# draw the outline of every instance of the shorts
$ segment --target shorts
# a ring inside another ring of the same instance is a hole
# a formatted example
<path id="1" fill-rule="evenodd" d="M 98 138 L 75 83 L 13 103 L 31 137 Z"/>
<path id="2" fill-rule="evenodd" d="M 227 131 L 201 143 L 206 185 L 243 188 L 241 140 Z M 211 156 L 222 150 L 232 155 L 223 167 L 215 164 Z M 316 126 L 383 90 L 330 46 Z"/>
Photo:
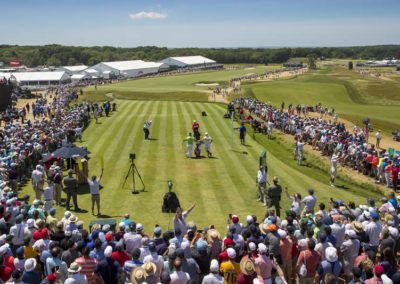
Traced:
<path id="1" fill-rule="evenodd" d="M 98 194 L 96 195 L 91 195 L 91 198 L 92 202 L 99 201 L 100 201 L 100 195 Z"/>
<path id="2" fill-rule="evenodd" d="M 240 139 L 244 139 L 245 135 L 244 133 L 240 133 Z"/>
<path id="3" fill-rule="evenodd" d="M 332 178 L 336 178 L 337 171 L 336 168 L 331 168 L 331 176 Z"/>
<path id="4" fill-rule="evenodd" d="M 43 211 L 46 212 L 50 211 L 50 210 L 53 206 L 53 200 L 47 200 L 49 201 L 45 201 L 44 204 Z"/>

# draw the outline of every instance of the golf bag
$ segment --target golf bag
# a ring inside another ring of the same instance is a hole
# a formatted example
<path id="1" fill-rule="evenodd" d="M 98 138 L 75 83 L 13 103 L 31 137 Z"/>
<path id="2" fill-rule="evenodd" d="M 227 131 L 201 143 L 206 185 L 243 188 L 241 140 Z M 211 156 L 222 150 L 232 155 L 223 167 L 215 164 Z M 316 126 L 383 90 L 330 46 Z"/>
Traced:
<path id="1" fill-rule="evenodd" d="M 196 141 L 196 146 L 194 151 L 196 158 L 199 158 L 201 154 L 201 141 L 199 140 Z"/>
<path id="2" fill-rule="evenodd" d="M 173 192 L 169 192 L 165 194 L 163 199 L 162 212 L 165 213 L 175 213 L 178 207 L 180 207 L 180 203 L 178 198 L 176 194 Z"/>

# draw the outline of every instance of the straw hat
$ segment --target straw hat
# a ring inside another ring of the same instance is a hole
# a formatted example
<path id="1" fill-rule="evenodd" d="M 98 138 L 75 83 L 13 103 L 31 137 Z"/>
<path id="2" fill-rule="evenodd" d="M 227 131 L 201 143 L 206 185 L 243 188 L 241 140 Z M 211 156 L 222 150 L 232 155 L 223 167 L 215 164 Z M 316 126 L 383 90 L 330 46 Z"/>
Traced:
<path id="1" fill-rule="evenodd" d="M 252 275 L 256 272 L 255 267 L 255 266 L 252 260 L 248 258 L 243 258 L 240 263 L 240 268 L 243 274 L 248 275 Z"/>
<path id="2" fill-rule="evenodd" d="M 357 221 L 353 221 L 352 223 L 351 221 L 351 226 L 354 230 L 355 231 L 358 233 L 363 230 L 363 226 L 361 222 Z"/>
<path id="3" fill-rule="evenodd" d="M 146 272 L 144 268 L 142 267 L 136 267 L 132 270 L 131 275 L 131 280 L 133 284 L 139 284 L 145 282 Z"/>
<path id="4" fill-rule="evenodd" d="M 221 235 L 220 234 L 217 230 L 213 229 L 209 229 L 211 230 L 208 230 L 207 235 L 207 241 L 210 243 L 212 243 L 221 239 Z"/>
<path id="5" fill-rule="evenodd" d="M 82 267 L 80 266 L 75 262 L 73 262 L 68 269 L 68 272 L 73 273 L 79 273 L 77 272 L 81 271 Z"/>
<path id="6" fill-rule="evenodd" d="M 152 262 L 147 262 L 143 265 L 142 266 L 145 271 L 145 275 L 146 277 L 154 275 L 156 271 L 156 265 Z"/>
<path id="7" fill-rule="evenodd" d="M 69 219 L 70 224 L 71 223 L 73 223 L 77 222 L 78 219 L 79 218 L 74 215 L 71 215 Z"/>
<path id="8" fill-rule="evenodd" d="M 259 224 L 259 228 L 262 234 L 266 235 L 269 231 L 268 228 L 269 224 L 264 223 L 260 223 L 262 224 Z"/>

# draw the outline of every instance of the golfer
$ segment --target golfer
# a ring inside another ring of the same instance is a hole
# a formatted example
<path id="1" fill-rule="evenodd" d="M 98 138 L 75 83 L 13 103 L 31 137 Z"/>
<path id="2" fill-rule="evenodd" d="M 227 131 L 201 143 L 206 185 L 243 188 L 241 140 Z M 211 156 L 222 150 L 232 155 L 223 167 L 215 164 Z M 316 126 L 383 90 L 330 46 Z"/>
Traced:
<path id="1" fill-rule="evenodd" d="M 31 179 L 32 177 L 32 185 L 35 192 L 35 196 L 37 200 L 41 200 L 41 197 L 43 193 L 44 176 L 41 165 L 37 165 L 35 170 L 33 171 L 32 172 Z"/>
<path id="2" fill-rule="evenodd" d="M 149 121 L 145 121 L 144 124 L 143 130 L 145 135 L 145 140 L 148 140 L 149 138 L 149 133 L 150 135 L 149 128 L 151 126 L 152 122 L 152 120 Z"/>
<path id="3" fill-rule="evenodd" d="M 185 142 L 186 140 L 187 144 L 187 150 L 188 150 L 186 154 L 187 158 L 192 158 L 192 153 L 194 140 L 195 140 L 191 133 L 190 134 L 189 132 L 188 137 L 187 137 L 182 141 Z"/>
<path id="4" fill-rule="evenodd" d="M 272 139 L 272 133 L 274 122 L 270 119 L 268 122 L 268 139 Z"/>
<path id="5" fill-rule="evenodd" d="M 192 125 L 193 135 L 196 139 L 196 140 L 200 140 L 199 125 L 196 120 L 194 120 Z"/>
<path id="6" fill-rule="evenodd" d="M 212 154 L 210 150 L 211 145 L 212 141 L 212 139 L 206 131 L 204 138 L 203 137 L 203 141 L 205 149 L 207 152 L 208 157 L 212 157 Z"/>
<path id="7" fill-rule="evenodd" d="M 240 141 L 242 145 L 245 145 L 245 141 L 246 129 L 243 123 L 242 123 L 239 129 L 240 137 Z"/>
<path id="8" fill-rule="evenodd" d="M 331 159 L 331 169 L 330 186 L 335 188 L 334 181 L 336 177 L 337 171 L 337 160 L 338 156 L 335 154 L 334 153 Z"/>
<path id="9" fill-rule="evenodd" d="M 381 135 L 381 131 L 379 129 L 376 134 L 376 148 L 380 148 Z"/>
<path id="10" fill-rule="evenodd" d="M 298 140 L 297 145 L 297 151 L 298 157 L 297 155 L 298 161 L 298 165 L 302 166 L 303 156 L 303 152 L 304 144 L 301 139 L 301 136 Z"/>
<path id="11" fill-rule="evenodd" d="M 102 168 L 100 177 L 96 180 L 96 176 L 94 175 L 93 175 L 91 180 L 87 178 L 88 183 L 90 188 L 91 198 L 91 206 L 92 216 L 96 216 L 94 214 L 94 206 L 96 202 L 97 208 L 97 212 L 98 212 L 97 216 L 99 216 L 101 215 L 100 210 L 100 201 L 99 186 L 101 179 L 103 175 L 104 168 Z"/>
<path id="12" fill-rule="evenodd" d="M 258 186 L 259 192 L 259 198 L 255 201 L 259 201 L 263 202 L 263 206 L 267 206 L 268 204 L 266 188 L 267 171 L 265 170 L 264 166 L 261 165 L 258 172 L 257 176 L 256 185 Z"/>

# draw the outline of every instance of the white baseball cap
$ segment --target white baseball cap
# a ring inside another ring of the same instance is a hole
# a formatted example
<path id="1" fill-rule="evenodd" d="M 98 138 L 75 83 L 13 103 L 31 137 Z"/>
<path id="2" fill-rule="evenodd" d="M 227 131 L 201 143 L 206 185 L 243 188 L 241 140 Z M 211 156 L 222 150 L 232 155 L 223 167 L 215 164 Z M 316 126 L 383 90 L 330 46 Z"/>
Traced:
<path id="1" fill-rule="evenodd" d="M 228 256 L 230 259 L 234 259 L 236 256 L 236 251 L 232 248 L 228 248 L 227 251 Z"/>

